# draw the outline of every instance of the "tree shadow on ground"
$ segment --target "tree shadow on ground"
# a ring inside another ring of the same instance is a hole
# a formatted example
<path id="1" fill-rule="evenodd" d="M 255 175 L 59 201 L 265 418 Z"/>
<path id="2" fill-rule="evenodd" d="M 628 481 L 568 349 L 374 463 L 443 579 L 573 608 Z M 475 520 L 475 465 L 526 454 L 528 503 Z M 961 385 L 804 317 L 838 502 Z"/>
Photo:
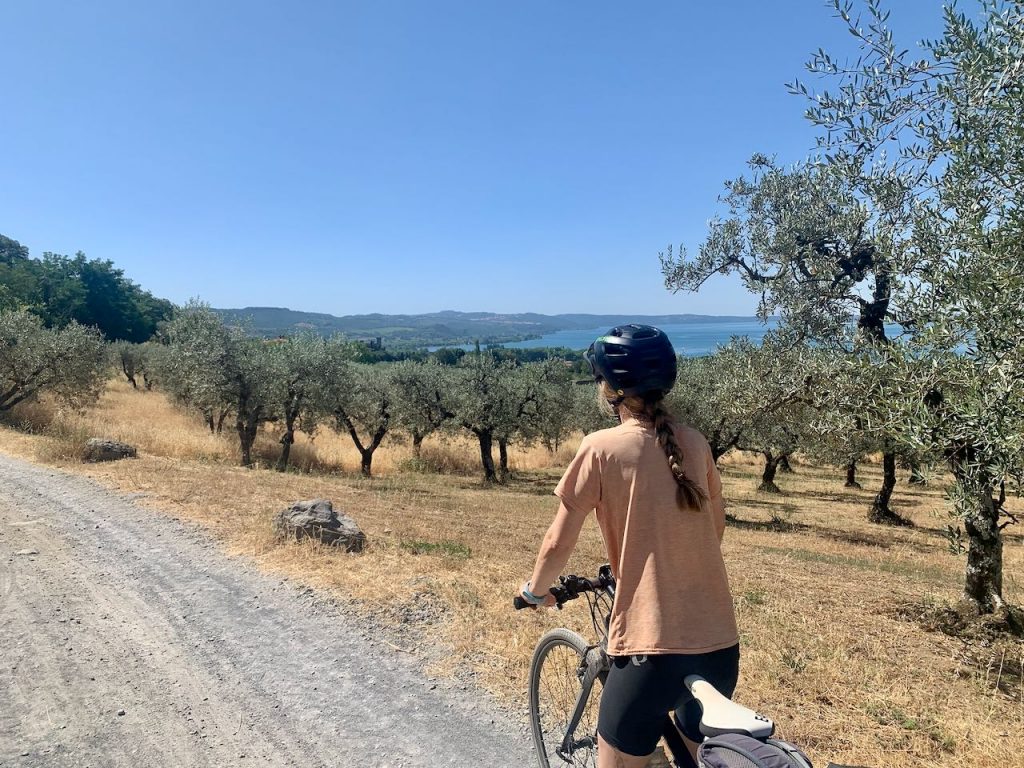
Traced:
<path id="1" fill-rule="evenodd" d="M 963 644 L 955 652 L 962 667 L 957 673 L 961 678 L 970 676 L 966 670 L 973 670 L 974 676 L 987 687 L 993 688 L 1016 700 L 1024 696 L 1024 635 L 1024 609 L 1005 604 L 992 614 L 978 614 L 977 609 L 966 603 L 947 605 L 913 602 L 904 602 L 896 605 L 892 612 L 894 618 L 915 623 L 928 632 L 938 632 L 957 639 Z"/>
<path id="2" fill-rule="evenodd" d="M 783 486 L 783 495 L 795 498 L 804 498 L 839 503 L 862 503 L 869 504 L 876 494 L 869 489 L 865 489 L 860 492 L 854 489 L 843 491 L 836 491 L 824 492 L 812 490 L 788 490 Z M 893 496 L 895 502 L 892 506 L 909 507 L 919 507 L 925 503 L 917 499 L 906 500 L 900 492 L 896 491 Z"/>
<path id="3" fill-rule="evenodd" d="M 457 481 L 461 487 L 469 489 L 478 488 L 485 488 L 493 490 L 505 490 L 511 492 L 545 496 L 552 495 L 558 481 L 558 477 L 547 472 L 530 470 L 517 470 L 491 483 L 484 482 L 477 476 L 471 477 L 459 477 Z"/>
<path id="4" fill-rule="evenodd" d="M 895 545 L 912 549 L 921 553 L 935 552 L 934 546 L 916 542 L 905 536 L 893 536 L 893 531 L 915 531 L 921 529 L 896 529 L 882 526 L 877 533 L 869 532 L 839 530 L 819 524 L 795 522 L 781 518 L 777 515 L 766 521 L 746 520 L 727 513 L 727 525 L 742 530 L 754 530 L 781 533 L 799 533 L 854 545 L 882 549 L 889 549 Z M 944 539 L 945 531 L 939 532 Z"/>
<path id="5" fill-rule="evenodd" d="M 750 530 L 767 531 L 783 533 L 802 532 L 811 530 L 812 526 L 802 523 L 791 522 L 775 516 L 767 521 L 744 520 L 727 513 L 726 518 L 727 525 L 743 530 Z"/>

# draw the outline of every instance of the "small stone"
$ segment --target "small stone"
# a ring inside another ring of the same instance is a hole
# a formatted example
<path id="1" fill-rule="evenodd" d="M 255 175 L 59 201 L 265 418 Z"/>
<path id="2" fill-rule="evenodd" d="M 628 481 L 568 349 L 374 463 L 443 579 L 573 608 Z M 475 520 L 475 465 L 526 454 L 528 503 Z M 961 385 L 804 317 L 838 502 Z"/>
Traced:
<path id="1" fill-rule="evenodd" d="M 32 549 L 23 549 L 15 552 L 14 554 L 17 556 L 22 556 L 37 555 L 39 554 L 38 550 Z"/>
<path id="2" fill-rule="evenodd" d="M 116 714 L 120 717 L 125 715 L 126 713 L 127 712 L 123 709 L 119 709 Z"/>

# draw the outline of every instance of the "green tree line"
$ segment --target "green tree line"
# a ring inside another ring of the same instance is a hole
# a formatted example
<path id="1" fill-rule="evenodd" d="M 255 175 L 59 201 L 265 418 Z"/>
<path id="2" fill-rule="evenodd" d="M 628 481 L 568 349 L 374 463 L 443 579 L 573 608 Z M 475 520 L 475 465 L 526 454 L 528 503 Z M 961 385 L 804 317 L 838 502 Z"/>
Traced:
<path id="1" fill-rule="evenodd" d="M 0 235 L 0 309 L 24 310 L 38 317 L 46 327 L 59 328 L 74 322 L 80 325 L 95 327 L 110 341 L 123 340 L 140 343 L 151 338 L 161 323 L 171 317 L 174 307 L 169 301 L 157 298 L 130 280 L 110 260 L 88 259 L 80 251 L 72 257 L 47 252 L 39 259 L 30 258 L 27 248 L 11 238 Z"/>

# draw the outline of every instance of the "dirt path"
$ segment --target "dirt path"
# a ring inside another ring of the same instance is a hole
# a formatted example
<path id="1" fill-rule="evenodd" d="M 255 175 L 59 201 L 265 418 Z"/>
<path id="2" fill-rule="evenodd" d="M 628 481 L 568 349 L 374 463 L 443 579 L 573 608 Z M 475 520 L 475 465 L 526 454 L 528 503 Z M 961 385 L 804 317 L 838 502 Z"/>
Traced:
<path id="1" fill-rule="evenodd" d="M 243 560 L 226 558 L 201 532 L 143 508 L 84 479 L 0 456 L 0 766 L 466 766 L 527 766 L 535 762 L 520 726 L 506 721 L 482 699 L 430 682 L 408 657 L 393 651 L 370 627 L 317 600 L 315 595 L 257 572 Z"/>

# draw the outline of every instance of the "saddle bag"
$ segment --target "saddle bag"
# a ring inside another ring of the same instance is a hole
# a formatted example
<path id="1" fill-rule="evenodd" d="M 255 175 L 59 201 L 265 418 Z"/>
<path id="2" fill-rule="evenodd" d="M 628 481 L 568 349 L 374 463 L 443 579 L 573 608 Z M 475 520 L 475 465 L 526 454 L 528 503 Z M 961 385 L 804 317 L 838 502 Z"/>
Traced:
<path id="1" fill-rule="evenodd" d="M 705 740 L 698 748 L 698 761 L 700 768 L 813 768 L 810 759 L 795 746 L 781 740 L 769 739 L 762 741 L 746 735 L 738 734 L 725 734 Z"/>

